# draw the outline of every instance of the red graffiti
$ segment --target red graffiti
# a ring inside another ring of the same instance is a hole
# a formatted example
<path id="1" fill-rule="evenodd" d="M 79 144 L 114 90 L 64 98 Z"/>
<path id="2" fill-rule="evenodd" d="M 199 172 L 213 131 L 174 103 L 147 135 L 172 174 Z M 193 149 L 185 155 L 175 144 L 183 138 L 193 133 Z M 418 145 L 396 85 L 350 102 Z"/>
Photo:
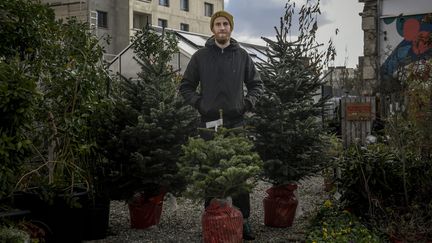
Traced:
<path id="1" fill-rule="evenodd" d="M 412 42 L 412 48 L 413 52 L 417 55 L 419 55 L 425 52 L 429 49 L 432 48 L 432 44 L 428 43 L 428 40 L 430 32 L 426 31 L 420 31 L 420 24 L 418 20 L 416 19 L 409 19 L 407 20 L 406 20 L 403 27 L 404 39 Z"/>

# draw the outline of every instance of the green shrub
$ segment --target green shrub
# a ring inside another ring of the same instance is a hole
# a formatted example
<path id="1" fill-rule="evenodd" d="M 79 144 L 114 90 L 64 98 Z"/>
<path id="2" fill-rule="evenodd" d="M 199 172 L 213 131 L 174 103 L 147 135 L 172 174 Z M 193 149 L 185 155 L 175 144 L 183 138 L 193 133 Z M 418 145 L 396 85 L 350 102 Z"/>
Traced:
<path id="1" fill-rule="evenodd" d="M 362 215 L 371 225 L 384 234 L 411 242 L 417 239 L 425 239 L 432 236 L 429 229 L 432 222 L 432 199 L 430 195 L 432 188 L 432 170 L 431 161 L 423 158 L 412 151 L 406 150 L 401 158 L 401 151 L 386 144 L 375 144 L 364 147 L 356 146 L 350 147 L 344 154 L 341 166 L 342 170 L 341 187 L 343 202 L 345 206 L 351 208 L 356 215 Z"/>
<path id="2" fill-rule="evenodd" d="M 388 145 L 379 143 L 362 147 L 356 145 L 351 147 L 345 152 L 340 165 L 342 170 L 341 189 L 343 193 L 343 198 L 348 207 L 352 207 L 358 214 L 362 215 L 366 214 L 372 216 L 378 213 L 382 212 L 382 208 L 389 207 L 402 207 L 407 206 L 405 197 L 408 197 L 410 202 L 414 201 L 423 202 L 427 205 L 431 200 L 429 193 L 432 189 L 432 169 L 428 160 L 423 160 L 414 153 L 410 152 L 405 154 L 405 167 L 398 155 L 399 152 L 394 148 L 389 147 Z M 406 188 L 407 196 L 404 192 L 404 178 L 406 181 Z"/>
<path id="3" fill-rule="evenodd" d="M 30 153 L 30 148 L 31 142 L 28 137 L 29 126 L 33 118 L 35 106 L 34 105 L 37 96 L 36 89 L 36 83 L 35 79 L 28 71 L 28 65 L 24 62 L 20 62 L 15 59 L 7 61 L 0 61 L 0 199 L 10 194 L 17 182 L 18 171 L 26 158 Z"/>
<path id="4" fill-rule="evenodd" d="M 307 233 L 306 242 L 309 243 L 321 243 L 325 242 L 332 243 L 346 243 L 350 242 L 357 243 L 377 243 L 382 242 L 379 237 L 365 226 L 352 214 L 346 210 L 342 211 L 337 207 L 333 205 L 331 201 L 327 200 L 324 205 L 320 210 Z"/>
<path id="5" fill-rule="evenodd" d="M 3 226 L 1 227 L 0 228 L 0 242 L 15 243 L 17 243 L 30 242 L 30 238 L 29 234 L 22 230 L 16 228 Z"/>

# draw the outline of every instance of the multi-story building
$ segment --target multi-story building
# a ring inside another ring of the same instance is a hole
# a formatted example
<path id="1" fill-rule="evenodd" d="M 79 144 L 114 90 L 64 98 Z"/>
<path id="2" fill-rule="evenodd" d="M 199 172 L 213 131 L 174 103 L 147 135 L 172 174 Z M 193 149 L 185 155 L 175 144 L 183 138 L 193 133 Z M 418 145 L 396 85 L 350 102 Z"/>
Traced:
<path id="1" fill-rule="evenodd" d="M 111 38 L 110 45 L 105 46 L 108 56 L 114 56 L 118 54 L 130 44 L 130 37 L 134 35 L 135 31 L 142 28 L 148 24 L 163 27 L 207 35 L 211 34 L 209 27 L 211 15 L 215 12 L 224 9 L 224 0 L 116 0 L 42 0 L 42 3 L 47 3 L 54 9 L 56 18 L 60 18 L 77 17 L 78 19 L 89 23 L 97 36 L 108 36 Z"/>

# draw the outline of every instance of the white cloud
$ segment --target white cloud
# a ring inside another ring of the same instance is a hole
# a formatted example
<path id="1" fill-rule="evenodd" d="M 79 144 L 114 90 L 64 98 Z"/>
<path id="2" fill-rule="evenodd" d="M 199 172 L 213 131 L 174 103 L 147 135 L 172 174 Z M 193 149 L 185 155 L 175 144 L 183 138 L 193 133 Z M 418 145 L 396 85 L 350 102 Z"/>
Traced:
<path id="1" fill-rule="evenodd" d="M 224 0 L 224 8 L 227 8 L 229 4 L 230 0 Z"/>
<path id="2" fill-rule="evenodd" d="M 358 2 L 358 0 L 346 0 L 342 1 L 338 0 L 330 0 L 321 6 L 321 12 L 326 15 L 330 22 L 321 26 L 318 31 L 317 37 L 319 41 L 326 43 L 331 38 L 336 48 L 337 56 L 334 65 L 339 66 L 346 65 L 350 67 L 355 67 L 358 63 L 358 57 L 363 55 L 363 32 L 361 28 L 361 18 L 359 15 L 363 8 L 363 4 Z M 336 29 L 339 30 L 338 35 L 334 34 Z"/>
<path id="3" fill-rule="evenodd" d="M 361 17 L 358 15 L 362 10 L 363 3 L 358 3 L 358 0 L 323 0 L 320 4 L 322 14 L 319 20 L 319 26 L 317 38 L 320 43 L 327 43 L 331 37 L 337 50 L 337 56 L 334 65 L 344 65 L 347 59 L 346 66 L 353 67 L 358 63 L 358 56 L 362 55 L 363 45 L 363 33 L 361 27 Z M 240 41 L 245 41 L 250 40 L 258 43 L 262 42 L 261 36 L 271 37 L 275 35 L 274 25 L 278 27 L 280 18 L 284 13 L 284 7 L 288 0 L 225 0 L 225 9 L 234 15 L 235 26 L 234 30 L 233 37 Z M 300 7 L 306 0 L 290 0 L 296 3 L 296 7 Z M 339 28 L 339 35 L 335 35 L 335 28 Z"/>

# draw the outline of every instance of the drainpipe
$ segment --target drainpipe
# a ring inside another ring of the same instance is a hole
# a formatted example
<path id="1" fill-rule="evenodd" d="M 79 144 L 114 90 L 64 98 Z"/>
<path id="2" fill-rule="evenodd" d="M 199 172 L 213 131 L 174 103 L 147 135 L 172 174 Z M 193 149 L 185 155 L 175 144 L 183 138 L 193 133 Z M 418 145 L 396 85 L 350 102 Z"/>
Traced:
<path id="1" fill-rule="evenodd" d="M 380 71 L 381 65 L 381 52 L 380 48 L 381 40 L 381 25 L 382 5 L 382 1 L 384 0 L 377 0 L 377 23 L 376 28 L 377 26 L 376 34 L 377 38 L 376 39 L 377 51 L 376 49 L 377 65 L 377 72 L 376 74 L 377 84 L 381 85 L 381 74 L 380 76 L 381 70 Z"/>

